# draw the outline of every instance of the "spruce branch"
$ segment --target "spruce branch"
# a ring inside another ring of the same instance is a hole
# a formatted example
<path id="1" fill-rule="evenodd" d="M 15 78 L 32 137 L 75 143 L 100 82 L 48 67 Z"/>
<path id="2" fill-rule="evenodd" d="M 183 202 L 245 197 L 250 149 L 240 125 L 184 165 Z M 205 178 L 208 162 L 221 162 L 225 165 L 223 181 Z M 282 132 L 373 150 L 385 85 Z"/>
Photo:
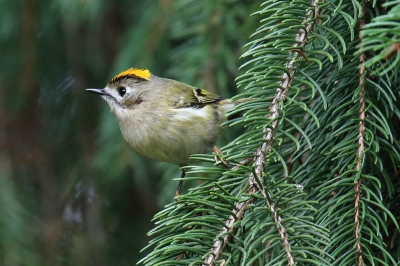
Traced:
<path id="1" fill-rule="evenodd" d="M 248 70 L 236 80 L 237 88 L 243 85 L 244 91 L 232 99 L 252 99 L 238 105 L 232 112 L 232 118 L 223 125 L 243 125 L 246 131 L 222 149 L 221 160 L 226 168 L 218 163 L 211 166 L 188 166 L 187 179 L 200 183 L 155 216 L 155 228 L 148 233 L 152 238 L 147 248 L 155 247 L 141 262 L 147 265 L 340 265 L 397 265 L 399 261 L 398 242 L 395 237 L 398 230 L 400 185 L 395 175 L 400 165 L 399 118 L 399 87 L 400 37 L 398 31 L 400 0 L 393 0 L 371 4 L 365 1 L 329 1 L 319 2 L 311 0 L 275 1 L 267 0 L 251 8 L 260 19 L 248 24 L 253 33 L 251 41 L 245 40 L 248 50 L 241 57 L 248 59 L 240 68 Z M 191 84 L 199 72 L 198 62 L 204 55 L 203 51 L 211 51 L 217 55 L 231 54 L 226 45 L 241 36 L 249 36 L 238 32 L 236 11 L 243 13 L 244 1 L 230 1 L 234 10 L 228 17 L 224 15 L 231 11 L 227 5 L 217 21 L 207 19 L 215 13 L 216 4 L 211 0 L 205 13 L 190 1 L 179 1 L 179 18 L 174 20 L 175 39 L 180 45 L 174 51 L 176 58 L 185 59 L 169 69 L 168 74 Z M 212 83 L 225 84 L 237 75 L 235 61 L 231 60 L 229 75 L 219 64 L 212 66 L 214 77 Z M 232 39 L 213 35 L 215 25 L 222 21 L 232 32 Z M 214 163 L 212 154 L 197 154 L 191 159 Z M 212 58 L 207 63 L 225 61 Z"/>
<path id="2" fill-rule="evenodd" d="M 265 134 L 263 137 L 266 141 L 256 150 L 256 157 L 253 164 L 255 167 L 255 172 L 260 179 L 261 179 L 264 173 L 264 165 L 266 161 L 268 153 L 272 152 L 272 145 L 279 122 L 279 118 L 281 115 L 282 106 L 286 99 L 286 96 L 294 80 L 296 68 L 295 68 L 294 63 L 298 56 L 303 56 L 300 52 L 299 54 L 285 64 L 288 71 L 281 76 L 282 80 L 279 82 L 280 88 L 278 88 L 271 105 L 270 110 L 271 114 L 267 116 L 268 119 L 273 121 L 270 129 L 269 127 L 264 129 Z M 277 225 L 279 233 L 288 261 L 288 265 L 295 265 L 295 261 L 288 235 L 285 227 L 282 222 L 282 219 L 277 211 L 274 201 L 270 201 L 271 195 L 267 196 L 264 188 L 261 188 L 260 191 L 264 198 L 266 204 L 271 211 L 274 220 Z M 314 8 L 307 11 L 306 16 L 302 21 L 309 21 L 306 26 L 306 30 L 300 28 L 300 31 L 296 38 L 297 43 L 294 43 L 293 46 L 305 47 L 315 21 L 318 18 L 320 11 L 317 1 L 312 1 L 311 4 Z M 250 174 L 249 179 L 250 181 L 254 179 L 253 174 Z"/>
<path id="3" fill-rule="evenodd" d="M 354 204 L 355 208 L 354 217 L 355 226 L 354 230 L 356 241 L 357 257 L 357 265 L 359 266 L 363 265 L 363 253 L 361 245 L 360 224 L 361 223 L 360 218 L 361 214 L 360 203 L 361 194 L 362 174 L 361 174 L 365 151 L 365 147 L 364 143 L 366 110 L 365 95 L 365 80 L 366 70 L 364 65 L 365 61 L 365 54 L 363 53 L 359 55 L 359 60 L 361 64 L 361 68 L 359 70 L 359 84 L 360 90 L 359 94 L 360 98 L 359 103 L 359 114 L 358 141 L 357 158 L 357 162 L 355 168 L 358 179 L 356 182 L 354 190 L 355 192 L 355 197 Z M 365 24 L 365 1 L 362 6 L 362 11 L 360 25 L 360 31 L 362 30 Z M 360 39 L 362 43 L 362 36 L 360 35 Z"/>
<path id="4" fill-rule="evenodd" d="M 233 232 L 234 228 L 233 223 L 238 220 L 241 220 L 247 208 L 247 205 L 251 203 L 253 199 L 252 198 L 244 202 L 237 202 L 234 210 L 232 211 L 235 215 L 230 215 L 228 220 L 225 221 L 225 225 L 218 235 L 223 236 L 223 240 L 217 240 L 213 245 L 211 252 L 204 261 L 205 265 L 213 265 L 218 259 L 225 248 L 228 242 L 229 238 Z M 252 158 L 248 158 L 243 160 L 238 164 L 230 170 L 234 171 L 239 168 L 240 165 L 246 165 L 251 162 Z M 256 192 L 255 186 L 251 186 L 246 190 L 246 194 L 252 194 Z M 225 263 L 224 261 L 221 265 Z"/>
<path id="5" fill-rule="evenodd" d="M 265 189 L 262 182 L 257 182 L 256 178 L 261 181 L 264 174 L 265 163 L 269 154 L 273 151 L 272 147 L 279 124 L 279 119 L 282 115 L 281 111 L 286 100 L 286 97 L 294 80 L 296 71 L 295 62 L 301 57 L 308 61 L 303 52 L 299 52 L 295 48 L 296 55 L 285 63 L 286 70 L 281 76 L 281 80 L 269 108 L 270 113 L 266 118 L 272 122 L 269 127 L 263 129 L 264 135 L 262 136 L 263 144 L 256 149 L 255 156 L 252 160 L 256 176 L 251 172 L 247 178 L 249 186 L 245 194 L 252 194 L 260 192 L 264 199 L 266 205 L 271 212 L 274 221 L 277 226 L 279 233 L 286 255 L 288 261 L 288 265 L 294 265 L 296 264 L 289 238 L 286 228 L 279 213 L 275 201 L 271 200 L 273 197 Z M 238 202 L 234 211 L 235 215 L 231 215 L 227 221 L 225 221 L 225 226 L 218 235 L 223 236 L 222 240 L 217 240 L 213 245 L 212 252 L 208 255 L 204 261 L 205 265 L 213 265 L 223 251 L 227 244 L 230 236 L 234 229 L 234 222 L 242 218 L 248 205 L 254 199 L 250 199 L 244 202 Z M 320 13 L 320 10 L 317 1 L 312 1 L 311 5 L 313 9 L 308 10 L 303 21 L 307 23 L 305 29 L 301 28 L 296 36 L 296 43 L 293 44 L 293 47 L 297 47 L 304 48 L 310 35 L 314 24 Z M 239 168 L 236 166 L 230 170 Z"/>
<path id="6" fill-rule="evenodd" d="M 227 221 L 225 221 L 225 225 L 221 231 L 219 235 L 224 237 L 222 240 L 218 240 L 213 244 L 212 251 L 206 258 L 204 261 L 205 265 L 214 265 L 215 261 L 217 261 L 221 254 L 224 250 L 227 244 L 230 237 L 234 230 L 234 222 L 242 219 L 247 207 L 253 200 L 252 198 L 244 202 L 238 202 L 235 207 L 233 211 L 235 215 L 231 215 Z M 255 186 L 251 186 L 246 190 L 246 194 L 252 194 L 257 191 Z"/>

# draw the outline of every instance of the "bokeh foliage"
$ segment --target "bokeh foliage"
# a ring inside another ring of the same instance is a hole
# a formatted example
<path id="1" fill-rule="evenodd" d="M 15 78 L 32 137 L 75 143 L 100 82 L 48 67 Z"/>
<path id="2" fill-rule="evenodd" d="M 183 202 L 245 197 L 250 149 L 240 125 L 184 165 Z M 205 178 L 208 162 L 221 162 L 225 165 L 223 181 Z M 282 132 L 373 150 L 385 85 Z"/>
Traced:
<path id="1" fill-rule="evenodd" d="M 83 91 L 88 87 L 102 87 L 117 73 L 130 67 L 148 68 L 156 75 L 177 79 L 216 92 L 227 98 L 236 94 L 235 78 L 238 74 L 239 57 L 255 23 L 249 16 L 256 1 L 193 1 L 153 0 L 139 1 L 117 0 L 110 1 L 16 0 L 1 0 L 0 5 L 0 240 L 0 265 L 133 265 L 140 257 L 139 250 L 149 241 L 144 233 L 152 228 L 150 220 L 159 208 L 172 201 L 177 182 L 171 180 L 180 175 L 178 167 L 146 160 L 133 153 L 123 141 L 116 122 L 105 103 L 100 99 Z M 226 143 L 237 132 L 233 130 L 226 133 L 222 142 Z"/>

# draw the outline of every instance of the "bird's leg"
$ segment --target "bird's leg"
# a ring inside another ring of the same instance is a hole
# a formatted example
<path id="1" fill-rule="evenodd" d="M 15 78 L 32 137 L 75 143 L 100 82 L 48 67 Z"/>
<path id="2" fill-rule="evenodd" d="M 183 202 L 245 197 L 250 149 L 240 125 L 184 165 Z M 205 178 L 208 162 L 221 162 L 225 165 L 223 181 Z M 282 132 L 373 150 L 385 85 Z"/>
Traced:
<path id="1" fill-rule="evenodd" d="M 214 154 L 214 159 L 216 163 L 220 160 L 226 167 L 229 167 L 228 162 L 224 159 L 222 157 L 218 157 Z M 217 154 L 218 154 L 222 155 L 222 151 L 215 145 L 213 149 L 213 152 Z"/>
<path id="2" fill-rule="evenodd" d="M 177 189 L 175 193 L 175 197 L 180 196 L 180 192 L 182 187 L 183 181 L 184 176 L 185 178 L 185 171 L 184 169 L 180 169 L 182 170 L 181 179 L 179 182 Z M 187 166 L 185 165 L 179 165 L 182 167 Z"/>

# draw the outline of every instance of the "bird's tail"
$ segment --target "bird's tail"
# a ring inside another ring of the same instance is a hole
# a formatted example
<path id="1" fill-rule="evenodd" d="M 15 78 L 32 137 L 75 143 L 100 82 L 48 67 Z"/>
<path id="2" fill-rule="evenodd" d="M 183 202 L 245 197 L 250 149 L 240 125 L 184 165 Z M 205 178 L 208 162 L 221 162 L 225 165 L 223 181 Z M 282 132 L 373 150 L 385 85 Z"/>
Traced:
<path id="1" fill-rule="evenodd" d="M 225 99 L 219 102 L 219 105 L 223 111 L 223 112 L 226 117 L 226 113 L 234 108 L 238 105 L 242 103 L 247 102 L 251 99 L 248 98 L 242 98 L 244 99 L 239 99 L 235 101 L 233 101 L 230 99 Z M 240 112 L 236 113 L 227 116 L 228 121 L 242 116 L 242 113 Z"/>

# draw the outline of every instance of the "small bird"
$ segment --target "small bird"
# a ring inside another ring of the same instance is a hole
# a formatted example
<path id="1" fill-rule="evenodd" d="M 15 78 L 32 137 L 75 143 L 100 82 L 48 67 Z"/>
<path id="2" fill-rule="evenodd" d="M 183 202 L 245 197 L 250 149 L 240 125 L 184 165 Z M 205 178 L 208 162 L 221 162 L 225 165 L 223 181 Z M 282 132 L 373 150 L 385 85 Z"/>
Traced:
<path id="1" fill-rule="evenodd" d="M 233 102 L 229 99 L 223 99 L 217 95 L 201 89 L 170 79 L 155 76 L 145 69 L 130 68 L 111 79 L 105 88 L 101 89 L 88 88 L 86 91 L 98 94 L 106 101 L 118 121 L 123 137 L 127 143 L 137 154 L 154 160 L 172 163 L 184 166 L 189 162 L 190 155 L 208 152 L 215 144 L 221 132 L 221 124 L 227 120 L 225 114 L 239 102 Z M 179 195 L 183 179 L 180 180 L 176 194 Z M 182 179 L 185 175 L 184 169 L 182 170 Z"/>

